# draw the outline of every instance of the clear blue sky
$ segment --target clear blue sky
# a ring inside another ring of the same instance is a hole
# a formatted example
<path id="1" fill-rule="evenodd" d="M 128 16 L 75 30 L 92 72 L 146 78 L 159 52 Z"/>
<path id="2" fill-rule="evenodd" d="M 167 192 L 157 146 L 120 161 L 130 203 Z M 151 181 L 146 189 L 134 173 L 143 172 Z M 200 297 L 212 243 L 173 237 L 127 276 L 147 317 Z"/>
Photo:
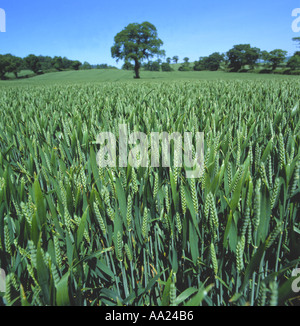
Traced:
<path id="1" fill-rule="evenodd" d="M 163 41 L 167 56 L 178 55 L 181 59 L 186 56 L 192 61 L 215 52 L 226 52 L 235 44 L 247 43 L 268 51 L 278 48 L 286 50 L 291 54 L 296 51 L 296 44 L 291 39 L 295 37 L 300 37 L 300 33 L 293 32 L 291 26 L 293 21 L 292 10 L 300 7 L 300 0 L 235 0 L 231 1 L 219 0 L 153 0 L 149 1 L 93 0 L 1 0 L 0 7 L 6 11 L 6 33 L 0 33 L 0 54 L 10 53 L 23 57 L 31 53 L 38 55 L 64 56 L 93 64 L 100 63 L 116 64 L 115 60 L 111 58 L 110 49 L 113 44 L 114 36 L 128 24 L 134 22 L 149 21 L 157 27 L 159 36 Z"/>

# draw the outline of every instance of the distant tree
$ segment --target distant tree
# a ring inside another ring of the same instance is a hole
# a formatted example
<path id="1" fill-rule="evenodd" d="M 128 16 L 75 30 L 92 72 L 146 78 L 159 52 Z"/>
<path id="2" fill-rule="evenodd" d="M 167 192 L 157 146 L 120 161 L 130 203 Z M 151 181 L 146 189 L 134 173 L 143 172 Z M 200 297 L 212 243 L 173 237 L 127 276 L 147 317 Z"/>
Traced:
<path id="1" fill-rule="evenodd" d="M 158 58 L 156 61 L 160 66 L 163 61 L 162 60 L 162 59 Z"/>
<path id="2" fill-rule="evenodd" d="M 300 70 L 300 51 L 297 52 L 289 59 L 287 63 L 287 67 L 291 69 L 292 70 Z"/>
<path id="3" fill-rule="evenodd" d="M 170 64 L 171 62 L 171 58 L 169 56 L 166 60 L 166 63 Z"/>
<path id="4" fill-rule="evenodd" d="M 63 57 L 62 60 L 62 69 L 72 69 L 72 67 L 73 61 L 67 58 L 68 57 Z"/>
<path id="5" fill-rule="evenodd" d="M 269 52 L 264 50 L 262 51 L 261 51 L 259 55 L 259 59 L 260 59 L 266 62 L 267 60 L 268 62 L 269 56 Z"/>
<path id="6" fill-rule="evenodd" d="M 79 68 L 82 64 L 80 61 L 76 60 L 74 62 L 73 60 L 71 67 L 75 70 L 79 70 Z"/>
<path id="7" fill-rule="evenodd" d="M 151 67 L 151 71 L 160 71 L 160 62 L 158 61 L 154 61 L 156 62 L 153 62 Z"/>
<path id="8" fill-rule="evenodd" d="M 17 79 L 18 77 L 18 73 L 21 71 L 23 63 L 23 59 L 19 57 L 11 55 L 12 54 L 9 54 L 5 55 L 8 60 L 9 64 L 6 69 L 7 69 L 7 72 L 10 72 L 14 74 Z"/>
<path id="9" fill-rule="evenodd" d="M 5 77 L 6 72 L 8 72 L 8 68 L 10 64 L 9 58 L 5 55 L 0 55 L 0 77 L 2 80 L 6 78 Z"/>
<path id="10" fill-rule="evenodd" d="M 189 59 L 190 58 L 186 57 L 183 59 L 184 63 L 188 64 L 189 63 Z"/>
<path id="11" fill-rule="evenodd" d="M 143 63 L 142 66 L 144 69 L 144 70 L 149 71 L 153 70 L 152 69 L 152 64 L 153 62 L 149 60 L 147 63 Z M 134 68 L 134 65 L 133 66 Z"/>
<path id="12" fill-rule="evenodd" d="M 221 54 L 217 52 L 215 52 L 209 56 L 209 60 L 208 65 L 209 70 L 218 70 L 220 68 L 221 64 L 224 60 L 224 54 Z"/>
<path id="13" fill-rule="evenodd" d="M 256 65 L 260 55 L 261 50 L 259 48 L 255 47 L 249 47 L 251 48 L 247 51 L 246 52 L 246 57 L 247 65 L 248 65 L 252 68 L 250 69 L 254 69 L 255 65 Z"/>
<path id="14" fill-rule="evenodd" d="M 37 74 L 40 70 L 41 68 L 41 64 L 38 57 L 32 54 L 30 54 L 24 59 L 26 63 L 28 69 L 32 70 L 33 72 Z"/>
<path id="15" fill-rule="evenodd" d="M 127 61 L 127 62 L 124 63 L 122 67 L 123 70 L 134 70 L 134 65 Z"/>
<path id="16" fill-rule="evenodd" d="M 117 69 L 116 67 L 109 65 L 105 63 L 103 64 L 98 64 L 96 65 L 96 69 Z"/>
<path id="17" fill-rule="evenodd" d="M 143 22 L 142 24 L 134 23 L 128 25 L 120 32 L 115 36 L 114 40 L 114 44 L 111 50 L 112 57 L 118 60 L 132 61 L 134 64 L 135 78 L 140 78 L 139 72 L 143 60 L 147 60 L 155 56 L 161 56 L 165 54 L 160 48 L 163 44 L 162 40 L 158 38 L 157 30 L 155 26 L 148 22 Z"/>
<path id="18" fill-rule="evenodd" d="M 191 67 L 183 64 L 184 65 L 181 65 L 178 69 L 178 71 L 191 71 Z"/>
<path id="19" fill-rule="evenodd" d="M 207 58 L 208 57 L 200 57 L 199 60 L 194 62 L 194 65 L 193 70 L 198 71 L 206 70 L 206 66 L 205 61 Z"/>
<path id="20" fill-rule="evenodd" d="M 38 55 L 38 59 L 40 63 L 41 67 L 40 69 L 43 71 L 51 70 L 53 67 L 52 68 L 52 63 L 53 59 L 49 56 L 44 56 L 40 55 L 39 57 Z"/>
<path id="21" fill-rule="evenodd" d="M 206 70 L 215 71 L 219 69 L 220 67 L 221 62 L 225 61 L 224 60 L 224 55 L 216 52 L 207 57 L 200 58 L 198 62 L 197 60 L 194 65 L 194 70 L 199 70 L 197 71 Z"/>
<path id="22" fill-rule="evenodd" d="M 235 71 L 237 71 L 241 69 L 246 63 L 245 52 L 246 51 L 242 49 L 242 45 L 235 45 L 232 49 L 227 52 L 227 54 L 229 62 L 229 68 L 231 68 Z"/>
<path id="23" fill-rule="evenodd" d="M 143 64 L 142 67 L 145 69 L 143 70 L 150 71 L 160 71 L 161 66 L 159 61 L 151 61 L 149 60 L 148 62 Z"/>
<path id="24" fill-rule="evenodd" d="M 227 55 L 227 53 L 222 53 L 222 55 L 224 59 L 224 61 L 223 61 L 225 66 L 228 67 L 229 65 L 229 59 Z"/>
<path id="25" fill-rule="evenodd" d="M 58 71 L 61 71 L 64 67 L 63 61 L 62 57 L 58 56 L 55 56 L 52 61 L 52 64 L 54 68 Z"/>
<path id="26" fill-rule="evenodd" d="M 97 64 L 96 67 L 96 69 L 108 69 L 109 68 L 108 64 Z"/>
<path id="27" fill-rule="evenodd" d="M 173 58 L 172 59 L 175 64 L 177 64 L 179 60 L 179 57 L 177 56 L 173 56 Z"/>
<path id="28" fill-rule="evenodd" d="M 182 60 L 184 60 L 184 63 L 177 69 L 180 71 L 190 71 L 191 69 L 189 61 L 189 59 L 190 58 L 186 57 Z"/>
<path id="29" fill-rule="evenodd" d="M 240 69 L 246 65 L 250 65 L 252 69 L 259 58 L 260 54 L 260 49 L 253 47 L 253 48 L 248 44 L 238 44 L 240 45 L 236 45 L 225 54 L 227 55 L 229 62 L 229 68 L 232 68 L 233 71 L 239 71 Z"/>
<path id="30" fill-rule="evenodd" d="M 169 72 L 173 70 L 170 64 L 171 63 L 165 62 L 167 63 L 162 63 L 161 66 L 162 71 L 167 72 Z"/>
<path id="31" fill-rule="evenodd" d="M 90 65 L 89 63 L 85 61 L 81 66 L 82 71 L 83 70 L 87 70 L 92 69 L 91 63 Z"/>
<path id="32" fill-rule="evenodd" d="M 288 52 L 280 49 L 276 49 L 268 53 L 267 51 L 264 51 L 263 57 L 264 55 L 264 60 L 270 63 L 272 68 L 272 70 L 274 70 L 282 63 L 283 63 L 286 57 L 287 53 Z"/>

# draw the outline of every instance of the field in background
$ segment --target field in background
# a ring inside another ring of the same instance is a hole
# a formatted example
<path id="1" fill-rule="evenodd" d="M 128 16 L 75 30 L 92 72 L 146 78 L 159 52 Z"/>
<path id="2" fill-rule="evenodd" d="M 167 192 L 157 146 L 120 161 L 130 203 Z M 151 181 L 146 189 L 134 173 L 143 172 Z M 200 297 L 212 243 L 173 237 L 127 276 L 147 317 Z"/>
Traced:
<path id="1" fill-rule="evenodd" d="M 189 80 L 193 81 L 202 80 L 278 80 L 299 80 L 299 76 L 289 76 L 265 74 L 245 73 L 229 73 L 220 71 L 214 72 L 205 71 L 201 72 L 194 71 L 186 72 L 172 71 L 174 72 L 157 72 L 141 71 L 141 80 L 134 80 L 132 71 L 116 70 L 101 70 L 95 69 L 93 70 L 69 71 L 48 73 L 33 77 L 16 80 L 0 81 L 0 86 L 32 85 L 36 85 L 62 83 L 86 83 L 109 82 L 118 82 L 116 81 L 142 83 L 148 81 L 163 82 L 168 81 Z M 19 76 L 28 74 L 28 71 L 22 71 Z"/>

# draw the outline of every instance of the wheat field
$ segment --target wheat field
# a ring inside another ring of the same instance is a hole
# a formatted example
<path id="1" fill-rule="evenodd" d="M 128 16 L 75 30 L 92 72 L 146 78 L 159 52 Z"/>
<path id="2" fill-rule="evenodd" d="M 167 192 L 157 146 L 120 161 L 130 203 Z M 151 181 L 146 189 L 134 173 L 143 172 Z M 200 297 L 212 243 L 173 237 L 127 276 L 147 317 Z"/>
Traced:
<path id="1" fill-rule="evenodd" d="M 300 263 L 300 181 L 300 136 L 299 79 L 285 80 L 237 80 L 146 82 L 135 83 L 117 82 L 47 85 L 28 85 L 0 88 L 1 121 L 0 130 L 0 266 L 6 273 L 6 292 L 0 295 L 1 305 L 156 306 L 244 306 L 299 305 L 299 295 L 292 290 L 296 277 L 291 273 Z M 99 168 L 96 158 L 99 148 L 96 139 L 99 132 L 108 131 L 118 135 L 119 124 L 127 124 L 129 131 L 154 132 L 204 132 L 204 171 L 200 178 L 186 179 L 185 167 L 151 167 Z"/>

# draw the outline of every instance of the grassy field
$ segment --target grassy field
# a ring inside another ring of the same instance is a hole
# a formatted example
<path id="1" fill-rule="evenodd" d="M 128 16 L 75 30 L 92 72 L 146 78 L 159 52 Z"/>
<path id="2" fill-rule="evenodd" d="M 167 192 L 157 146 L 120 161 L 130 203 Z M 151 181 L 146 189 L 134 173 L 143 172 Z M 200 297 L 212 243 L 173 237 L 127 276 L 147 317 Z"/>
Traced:
<path id="1" fill-rule="evenodd" d="M 291 272 L 300 264 L 300 181 L 300 110 L 299 105 L 300 77 L 210 72 L 141 72 L 142 80 L 133 80 L 133 72 L 108 70 L 51 73 L 21 80 L 0 82 L 0 266 L 6 273 L 6 293 L 0 293 L 0 305 L 17 305 L 50 306 L 54 305 L 101 306 L 256 306 L 297 305 L 300 297 L 291 287 L 297 281 Z M 101 131 L 110 131 L 116 135 L 118 144 L 118 126 L 125 123 L 129 131 L 158 132 L 204 132 L 204 173 L 197 179 L 186 178 L 187 166 L 177 167 L 173 164 L 178 154 L 171 143 L 171 168 L 129 167 L 99 168 L 96 157 L 101 147 L 95 141 Z"/>
<path id="2" fill-rule="evenodd" d="M 71 71 L 47 73 L 43 75 L 17 80 L 0 81 L 0 86 L 33 85 L 37 85 L 61 83 L 66 83 L 70 84 L 81 83 L 112 82 L 129 82 L 141 83 L 151 81 L 157 82 L 176 81 L 184 80 L 182 81 L 213 80 L 289 80 L 293 79 L 298 80 L 300 76 L 288 76 L 264 74 L 244 73 L 229 73 L 220 71 L 214 72 L 207 72 L 209 71 L 199 72 L 194 71 L 188 72 L 181 72 L 177 71 L 169 72 L 155 72 L 141 71 L 141 80 L 134 80 L 133 76 L 133 72 L 120 70 L 98 70 Z M 19 74 L 21 75 L 28 74 L 28 70 Z"/>

